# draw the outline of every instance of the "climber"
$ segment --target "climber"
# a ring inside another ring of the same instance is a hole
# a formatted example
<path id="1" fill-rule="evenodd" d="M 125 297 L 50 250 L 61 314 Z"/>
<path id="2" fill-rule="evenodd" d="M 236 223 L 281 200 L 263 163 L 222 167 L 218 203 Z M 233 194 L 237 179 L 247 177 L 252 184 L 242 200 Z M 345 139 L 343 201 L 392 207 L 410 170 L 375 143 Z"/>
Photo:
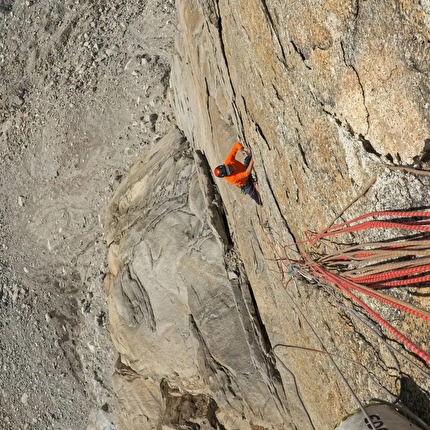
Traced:
<path id="1" fill-rule="evenodd" d="M 254 161 L 251 156 L 244 148 L 240 142 L 236 142 L 233 146 L 230 152 L 224 161 L 224 164 L 217 166 L 214 170 L 214 174 L 218 177 L 224 178 L 226 180 L 230 183 L 239 186 L 243 194 L 248 194 L 258 205 L 262 205 L 261 197 L 256 189 L 251 173 Z M 244 157 L 244 163 L 239 162 L 235 157 L 238 151 L 240 151 Z"/>

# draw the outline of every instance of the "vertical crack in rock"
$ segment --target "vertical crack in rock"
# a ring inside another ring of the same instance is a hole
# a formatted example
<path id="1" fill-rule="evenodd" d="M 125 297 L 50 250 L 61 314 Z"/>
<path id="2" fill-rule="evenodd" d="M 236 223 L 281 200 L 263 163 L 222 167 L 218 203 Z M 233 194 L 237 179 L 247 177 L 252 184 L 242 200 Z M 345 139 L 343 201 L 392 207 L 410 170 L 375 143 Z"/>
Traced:
<path id="1" fill-rule="evenodd" d="M 356 25 L 357 25 L 358 19 L 360 12 L 360 0 L 356 0 L 355 8 L 355 12 L 354 17 Z"/>
<path id="2" fill-rule="evenodd" d="M 130 311 L 127 317 L 128 323 L 129 321 L 133 327 L 140 323 L 144 317 L 152 333 L 156 330 L 156 322 L 149 295 L 139 278 L 135 274 L 129 263 L 126 265 L 127 270 L 128 280 L 122 283 L 122 289 L 127 306 Z"/>
<path id="3" fill-rule="evenodd" d="M 254 334 L 250 340 L 250 345 L 253 345 L 255 338 L 258 342 L 257 349 L 254 353 L 263 355 L 262 359 L 266 367 L 266 371 L 269 378 L 269 389 L 278 401 L 277 405 L 281 414 L 285 411 L 286 405 L 286 394 L 283 387 L 281 375 L 275 365 L 276 361 L 272 354 L 272 347 L 269 336 L 266 329 L 260 314 L 254 293 L 249 283 L 246 281 L 242 287 L 239 282 L 238 289 L 232 289 L 240 294 L 240 301 L 237 299 L 237 303 L 243 302 L 246 306 L 247 313 L 251 318 L 252 328 Z"/>
<path id="4" fill-rule="evenodd" d="M 369 117 L 370 115 L 367 107 L 364 87 L 361 81 L 360 76 L 357 70 L 352 61 L 347 61 L 345 49 L 343 42 L 341 40 L 340 44 L 342 53 L 343 60 L 346 66 L 352 69 L 354 72 L 356 76 L 359 86 L 360 86 L 363 103 L 364 108 L 366 113 L 366 131 L 363 136 L 365 136 L 368 134 L 370 126 L 369 121 Z"/>
<path id="5" fill-rule="evenodd" d="M 223 35 L 223 26 L 221 14 L 220 12 L 219 1 L 216 1 L 215 6 L 217 10 L 218 20 L 218 24 L 216 27 L 218 30 L 221 52 L 224 62 L 226 66 L 228 78 L 232 89 L 233 97 L 233 102 L 236 98 L 236 93 L 232 83 L 230 71 L 229 67 L 229 63 L 227 57 L 224 40 Z"/>
<path id="6" fill-rule="evenodd" d="M 253 121 L 255 125 L 257 133 L 260 135 L 267 147 L 270 152 L 271 148 L 268 142 L 268 140 L 265 135 L 260 126 L 257 122 Z"/>
<path id="7" fill-rule="evenodd" d="M 297 242 L 295 237 L 293 233 L 288 224 L 287 220 L 283 214 L 278 201 L 276 197 L 267 173 L 266 168 L 264 164 L 262 164 L 263 170 L 266 178 L 266 182 L 269 190 L 272 196 L 279 214 L 281 217 L 284 223 L 286 229 L 293 239 L 293 243 Z"/>
<path id="8" fill-rule="evenodd" d="M 204 337 L 199 328 L 194 316 L 190 313 L 189 318 L 190 330 L 198 341 L 202 349 L 202 355 L 205 362 L 206 366 L 210 369 L 215 373 L 221 371 L 225 376 L 227 380 L 227 387 L 230 392 L 236 397 L 238 390 L 234 390 L 232 386 L 234 378 L 230 370 L 225 366 L 216 360 L 209 348 Z"/>
<path id="9" fill-rule="evenodd" d="M 292 179 L 293 178 L 295 186 L 296 186 L 296 194 L 295 198 L 296 202 L 299 202 L 300 198 L 300 189 L 298 185 L 296 177 L 294 173 L 293 167 L 290 163 L 289 165 L 290 170 L 291 174 Z M 284 220 L 286 223 L 285 219 Z"/>
<path id="10" fill-rule="evenodd" d="M 275 83 L 272 83 L 272 87 L 275 93 L 276 98 L 280 101 L 284 103 L 286 103 L 285 99 L 283 97 L 280 93 L 278 89 L 274 84 Z"/>
<path id="11" fill-rule="evenodd" d="M 278 29 L 276 27 L 272 16 L 265 0 L 260 0 L 260 4 L 264 14 L 266 16 L 272 35 L 272 39 L 276 40 L 276 44 L 280 50 L 281 56 L 277 55 L 278 58 L 282 65 L 287 69 L 289 69 L 287 62 L 285 53 L 284 48 L 282 44 Z"/>
<path id="12" fill-rule="evenodd" d="M 309 71 L 313 69 L 307 64 L 306 60 L 307 60 L 304 54 L 298 47 L 292 39 L 291 38 L 290 42 L 294 50 L 300 57 L 303 63 Z"/>
<path id="13" fill-rule="evenodd" d="M 214 130 L 211 113 L 210 104 L 210 94 L 208 82 L 206 77 L 205 79 L 206 98 L 206 107 L 210 124 L 211 132 L 212 137 L 214 133 Z"/>
<path id="14" fill-rule="evenodd" d="M 223 59 L 226 67 L 228 80 L 230 84 L 232 95 L 231 103 L 236 119 L 238 132 L 240 133 L 243 143 L 245 143 L 245 139 L 243 133 L 244 128 L 242 119 L 239 113 L 236 101 L 237 97 L 235 88 L 232 81 L 230 72 L 229 63 L 227 57 L 223 35 L 223 26 L 222 19 L 220 11 L 219 1 L 214 1 L 214 7 L 216 8 L 218 19 L 216 27 L 218 31 L 220 46 Z"/>
<path id="15" fill-rule="evenodd" d="M 206 200 L 208 218 L 208 222 L 214 232 L 215 236 L 219 238 L 223 246 L 226 247 L 231 246 L 233 242 L 228 223 L 220 195 L 216 191 L 216 186 L 210 173 L 210 166 L 204 154 L 200 150 L 196 150 L 194 154 L 194 160 L 196 164 L 197 172 L 202 172 L 198 176 L 199 182 L 203 195 Z"/>
<path id="16" fill-rule="evenodd" d="M 294 112 L 296 113 L 297 119 L 300 125 L 303 127 L 303 123 L 300 115 L 298 110 L 295 105 L 293 108 L 294 108 Z M 298 136 L 300 136 L 300 133 L 298 129 L 296 127 L 295 131 L 296 130 Z"/>
<path id="17" fill-rule="evenodd" d="M 308 169 L 309 169 L 309 166 L 307 160 L 306 155 L 302 146 L 300 142 L 298 142 L 298 146 L 300 153 L 302 157 L 303 162 Z"/>
<path id="18" fill-rule="evenodd" d="M 242 143 L 245 143 L 245 138 L 243 133 L 244 127 L 243 121 L 238 109 L 237 104 L 235 100 L 232 100 L 232 105 L 235 117 L 236 117 L 237 127 L 238 132 L 241 138 Z M 244 102 L 245 100 L 243 96 L 242 97 L 242 101 Z"/>

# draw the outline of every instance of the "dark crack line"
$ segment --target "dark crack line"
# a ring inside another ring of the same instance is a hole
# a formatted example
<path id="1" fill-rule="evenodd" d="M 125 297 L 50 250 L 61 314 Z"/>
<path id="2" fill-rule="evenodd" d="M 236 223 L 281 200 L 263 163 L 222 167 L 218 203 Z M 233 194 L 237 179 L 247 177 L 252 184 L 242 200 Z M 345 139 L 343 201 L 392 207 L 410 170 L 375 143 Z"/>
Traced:
<path id="1" fill-rule="evenodd" d="M 293 40 L 291 38 L 290 42 L 294 50 L 300 57 L 303 63 L 308 70 L 312 70 L 312 69 L 307 63 L 307 59 L 306 57 Z"/>
<path id="2" fill-rule="evenodd" d="M 353 64 L 348 62 L 346 56 L 345 50 L 342 40 L 340 43 L 342 54 L 343 60 L 346 66 L 352 69 L 354 72 L 357 78 L 361 91 L 361 93 L 363 101 L 363 105 L 365 109 L 366 113 L 366 131 L 363 136 L 365 136 L 368 134 L 370 126 L 369 123 L 369 117 L 370 115 L 367 107 L 364 87 L 362 83 L 358 72 L 356 68 Z"/>
<path id="3" fill-rule="evenodd" d="M 263 12 L 266 17 L 271 30 L 272 36 L 273 37 L 275 38 L 280 50 L 281 54 L 281 56 L 277 55 L 278 58 L 282 65 L 288 70 L 289 70 L 288 64 L 287 63 L 286 56 L 281 40 L 279 33 L 276 27 L 272 16 L 265 0 L 260 0 L 260 4 Z"/>
<path id="4" fill-rule="evenodd" d="M 243 133 L 244 127 L 243 121 L 238 109 L 237 104 L 235 100 L 232 100 L 232 105 L 233 109 L 236 119 L 238 126 L 238 132 L 240 135 L 243 144 L 244 143 L 247 142 Z M 242 95 L 242 99 L 244 103 L 244 99 Z"/>
<path id="5" fill-rule="evenodd" d="M 263 163 L 262 165 L 263 169 L 266 179 L 267 185 L 273 198 L 278 211 L 280 216 L 284 223 L 286 229 L 293 239 L 293 243 L 296 243 L 297 241 L 291 229 L 290 228 L 288 223 L 282 212 L 278 201 L 276 197 L 268 177 L 265 165 Z"/>
<path id="6" fill-rule="evenodd" d="M 208 178 L 202 189 L 204 189 L 207 199 L 209 205 L 208 210 L 209 222 L 213 227 L 227 248 L 233 244 L 232 233 L 229 226 L 224 205 L 218 188 L 211 174 L 211 169 L 208 160 L 201 150 L 195 150 L 195 161 L 198 169 L 200 169 L 203 173 L 202 177 Z"/>
<path id="7" fill-rule="evenodd" d="M 227 263 L 225 268 L 239 274 L 242 280 L 232 285 L 232 290 L 235 302 L 244 332 L 246 334 L 249 347 L 252 356 L 255 369 L 265 377 L 269 377 L 266 380 L 267 387 L 277 401 L 276 404 L 278 409 L 281 414 L 290 413 L 286 403 L 287 395 L 282 382 L 282 378 L 280 373 L 276 366 L 276 361 L 272 353 L 272 347 L 269 335 L 267 331 L 260 313 L 253 289 L 248 280 L 244 266 L 241 264 L 235 263 L 233 267 Z M 228 260 L 237 262 L 237 258 L 230 254 Z M 256 363 L 264 365 L 264 374 L 259 365 L 257 367 Z M 259 247 L 260 254 L 263 252 L 258 241 L 255 245 Z"/>
<path id="8" fill-rule="evenodd" d="M 378 153 L 372 144 L 363 134 L 355 132 L 352 127 L 347 120 L 341 120 L 336 114 L 336 113 L 326 108 L 326 105 L 316 97 L 314 93 L 311 92 L 314 99 L 320 106 L 323 112 L 332 118 L 338 126 L 344 130 L 351 138 L 356 139 L 361 142 L 364 150 L 368 153 L 376 155 L 379 159 L 383 154 Z"/>
<path id="9" fill-rule="evenodd" d="M 291 164 L 289 164 L 289 168 L 290 168 L 291 175 L 294 180 L 296 191 L 295 201 L 298 202 L 299 202 L 300 198 L 300 192 L 299 188 L 297 184 L 297 180 L 294 173 L 293 168 Z"/>
<path id="10" fill-rule="evenodd" d="M 139 309 L 140 313 L 144 316 L 148 324 L 151 331 L 154 332 L 156 331 L 156 322 L 154 313 L 149 295 L 138 276 L 136 276 L 130 265 L 131 264 L 127 264 L 127 271 L 130 282 L 135 284 L 138 290 L 141 294 L 141 300 L 128 294 L 123 290 L 124 296 L 127 297 L 131 307 L 135 313 L 132 317 L 136 324 L 137 324 L 141 321 L 136 314 L 137 309 Z"/>
<path id="11" fill-rule="evenodd" d="M 210 124 L 211 132 L 212 137 L 214 134 L 214 129 L 212 119 L 210 112 L 210 94 L 208 82 L 206 78 L 205 79 L 206 98 L 206 107 L 208 114 Z"/>
<path id="12" fill-rule="evenodd" d="M 217 13 L 218 19 L 218 26 L 217 26 L 219 38 L 221 53 L 226 67 L 227 73 L 228 78 L 232 92 L 232 100 L 231 102 L 233 106 L 233 110 L 235 114 L 238 128 L 243 131 L 243 123 L 241 118 L 238 112 L 238 109 L 236 103 L 236 97 L 237 99 L 235 88 L 234 88 L 231 76 L 230 69 L 225 46 L 223 35 L 223 24 L 221 15 L 220 10 L 219 1 L 215 1 L 214 4 Z M 244 136 L 241 131 L 240 134 L 244 140 Z M 245 143 L 245 140 L 242 141 Z"/>
<path id="13" fill-rule="evenodd" d="M 262 351 L 265 358 L 264 362 L 266 365 L 267 373 L 270 379 L 268 380 L 276 382 L 273 384 L 268 384 L 269 389 L 278 400 L 282 408 L 279 412 L 283 413 L 286 406 L 285 400 L 287 396 L 282 383 L 282 378 L 280 373 L 276 366 L 276 360 L 273 354 L 272 344 L 271 344 L 269 335 L 263 322 L 254 293 L 249 283 L 246 282 L 245 289 L 240 288 L 242 300 L 247 304 L 247 296 L 248 296 L 251 309 L 247 307 L 248 314 L 251 318 L 255 338 L 259 341 L 260 349 Z"/>
<path id="14" fill-rule="evenodd" d="M 272 83 L 272 87 L 275 93 L 277 99 L 282 102 L 285 103 L 285 101 L 283 97 L 279 92 L 278 88 Z"/>
<path id="15" fill-rule="evenodd" d="M 360 0 L 357 0 L 356 3 L 355 18 L 354 16 L 355 20 L 356 21 L 357 21 L 360 13 Z"/>
<path id="16" fill-rule="evenodd" d="M 271 148 L 266 137 L 259 124 L 253 121 L 255 124 L 256 129 L 257 133 L 261 136 L 269 151 L 271 151 Z"/>
<path id="17" fill-rule="evenodd" d="M 299 122 L 300 126 L 304 127 L 303 126 L 303 123 L 298 111 L 296 107 L 294 105 L 294 110 L 296 114 L 298 122 Z M 296 130 L 298 134 L 298 130 L 296 128 Z"/>
<path id="18" fill-rule="evenodd" d="M 299 141 L 298 143 L 298 147 L 304 163 L 305 165 L 308 169 L 310 168 L 308 163 L 307 160 L 305 152 Z"/>

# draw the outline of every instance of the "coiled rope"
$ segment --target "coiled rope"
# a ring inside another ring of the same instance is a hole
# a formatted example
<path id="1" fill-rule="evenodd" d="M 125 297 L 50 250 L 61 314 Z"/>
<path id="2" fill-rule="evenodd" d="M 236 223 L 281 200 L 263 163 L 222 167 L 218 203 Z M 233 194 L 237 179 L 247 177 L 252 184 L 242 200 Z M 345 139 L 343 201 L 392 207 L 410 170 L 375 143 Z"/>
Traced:
<path id="1" fill-rule="evenodd" d="M 430 354 L 424 350 L 392 325 L 362 299 L 356 293 L 368 297 L 425 321 L 430 322 L 430 312 L 380 290 L 394 287 L 417 286 L 430 280 L 430 211 L 378 211 L 365 214 L 351 220 L 331 226 L 316 233 L 305 231 L 305 240 L 292 244 L 300 247 L 298 260 L 288 259 L 286 250 L 293 245 L 287 245 L 282 252 L 276 249 L 272 240 L 268 240 L 278 259 L 281 270 L 281 279 L 287 286 L 289 281 L 284 280 L 286 274 L 301 273 L 307 273 L 310 279 L 315 279 L 318 283 L 329 284 L 338 288 L 345 295 L 349 297 L 370 316 L 395 337 L 403 345 L 430 366 Z M 342 247 L 336 251 L 322 255 L 315 250 L 327 242 L 340 244 L 340 235 L 362 231 L 372 229 L 391 230 L 392 238 L 382 241 L 357 244 Z"/>

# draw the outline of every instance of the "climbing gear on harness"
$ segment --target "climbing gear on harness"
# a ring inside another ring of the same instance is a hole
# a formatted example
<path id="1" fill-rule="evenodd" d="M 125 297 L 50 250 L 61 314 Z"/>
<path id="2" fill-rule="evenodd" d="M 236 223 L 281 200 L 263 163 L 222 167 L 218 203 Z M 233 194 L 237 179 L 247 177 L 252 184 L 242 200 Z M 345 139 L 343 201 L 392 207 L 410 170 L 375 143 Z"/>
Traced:
<path id="1" fill-rule="evenodd" d="M 259 193 L 256 188 L 251 176 L 249 181 L 248 184 L 240 188 L 242 193 L 250 196 L 258 205 L 262 205 L 262 202 L 261 197 Z"/>

